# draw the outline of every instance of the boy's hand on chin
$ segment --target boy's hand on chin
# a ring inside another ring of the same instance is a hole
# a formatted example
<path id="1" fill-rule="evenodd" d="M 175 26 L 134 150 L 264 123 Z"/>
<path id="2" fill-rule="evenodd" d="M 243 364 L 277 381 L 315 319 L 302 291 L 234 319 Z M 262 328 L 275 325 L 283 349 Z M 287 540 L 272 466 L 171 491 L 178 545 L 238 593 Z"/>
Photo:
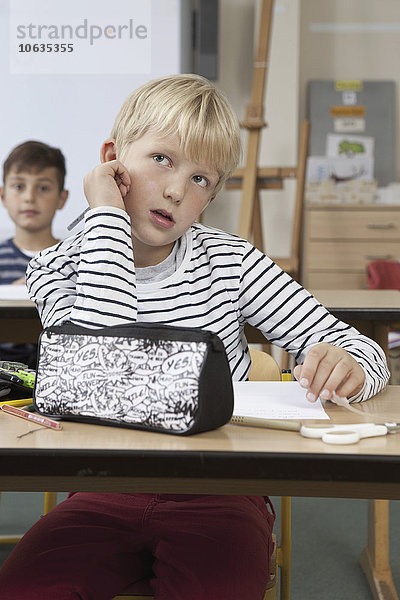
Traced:
<path id="1" fill-rule="evenodd" d="M 86 175 L 84 179 L 84 192 L 89 204 L 90 208 L 102 206 L 113 206 L 125 210 L 124 198 L 130 190 L 131 180 L 128 172 L 122 163 L 116 159 L 99 165 Z"/>

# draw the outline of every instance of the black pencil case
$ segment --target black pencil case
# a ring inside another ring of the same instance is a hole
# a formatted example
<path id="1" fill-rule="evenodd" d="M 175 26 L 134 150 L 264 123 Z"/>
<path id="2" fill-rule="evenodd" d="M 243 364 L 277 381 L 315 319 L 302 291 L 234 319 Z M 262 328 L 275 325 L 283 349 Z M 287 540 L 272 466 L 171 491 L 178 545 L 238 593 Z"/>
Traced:
<path id="1" fill-rule="evenodd" d="M 187 328 L 149 323 L 135 323 L 96 329 L 89 329 L 69 323 L 44 329 L 40 336 L 34 398 L 35 408 L 42 414 L 90 423 L 128 427 L 160 432 L 187 435 L 217 428 L 230 420 L 233 410 L 233 389 L 230 368 L 223 343 L 215 333 L 197 328 Z"/>

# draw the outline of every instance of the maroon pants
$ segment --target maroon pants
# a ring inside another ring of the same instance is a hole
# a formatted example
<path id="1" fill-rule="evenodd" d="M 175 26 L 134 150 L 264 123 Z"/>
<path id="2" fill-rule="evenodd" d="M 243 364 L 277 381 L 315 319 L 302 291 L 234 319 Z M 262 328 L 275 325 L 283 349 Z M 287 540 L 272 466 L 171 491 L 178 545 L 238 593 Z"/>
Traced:
<path id="1" fill-rule="evenodd" d="M 262 497 L 149 494 L 114 494 L 74 493 L 32 527 L 18 544 L 0 571 L 0 599 L 5 600 L 110 600 L 132 583 L 145 577 L 150 578 L 156 599 L 162 600 L 255 600 L 263 598 L 269 574 L 269 560 L 272 550 L 271 536 L 274 519 Z"/>

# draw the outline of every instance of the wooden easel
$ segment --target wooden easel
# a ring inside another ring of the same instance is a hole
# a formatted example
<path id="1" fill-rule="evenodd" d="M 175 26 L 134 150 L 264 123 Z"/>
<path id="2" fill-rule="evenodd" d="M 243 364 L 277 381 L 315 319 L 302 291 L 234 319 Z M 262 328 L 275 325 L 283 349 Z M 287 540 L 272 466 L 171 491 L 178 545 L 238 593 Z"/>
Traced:
<path id="1" fill-rule="evenodd" d="M 283 180 L 297 178 L 297 185 L 291 241 L 291 251 L 289 257 L 271 257 L 280 267 L 291 275 L 294 279 L 299 280 L 300 276 L 301 231 L 303 207 L 303 199 L 309 132 L 309 124 L 307 120 L 302 123 L 300 136 L 298 166 L 290 167 L 258 168 L 258 159 L 261 131 L 266 125 L 264 118 L 264 97 L 268 55 L 274 0 L 263 0 L 260 17 L 257 48 L 254 64 L 251 104 L 247 106 L 245 121 L 240 125 L 248 130 L 248 137 L 245 167 L 236 170 L 226 185 L 226 189 L 242 189 L 242 197 L 238 231 L 239 236 L 249 240 L 253 238 L 254 245 L 264 252 L 260 198 L 260 189 L 283 189 Z M 289 355 L 283 353 L 281 368 L 289 367 Z M 265 351 L 270 351 L 264 340 L 263 346 Z M 259 343 L 249 337 L 248 342 Z"/>
<path id="2" fill-rule="evenodd" d="M 254 208 L 254 203 L 257 187 L 257 169 L 261 129 L 266 126 L 264 119 L 264 94 L 267 69 L 267 63 L 274 0 L 263 0 L 260 18 L 257 49 L 253 69 L 253 80 L 251 102 L 247 107 L 245 121 L 240 124 L 249 130 L 246 157 L 246 162 L 241 182 L 242 192 L 242 199 L 238 234 L 248 240 L 252 231 L 252 227 Z M 233 176 L 236 180 L 240 174 L 236 171 Z"/>
<path id="3" fill-rule="evenodd" d="M 264 251 L 261 210 L 260 189 L 283 189 L 284 179 L 297 179 L 297 183 L 293 219 L 290 253 L 288 257 L 271 257 L 279 266 L 296 280 L 300 281 L 300 261 L 302 236 L 303 201 L 307 153 L 309 136 L 309 122 L 304 120 L 301 125 L 298 159 L 298 167 L 270 167 L 256 168 L 256 180 L 255 189 L 252 197 L 245 197 L 243 192 L 241 213 L 239 223 L 239 236 L 248 239 L 253 238 L 254 244 L 259 250 Z M 246 167 L 242 169 L 237 169 L 226 185 L 226 189 L 240 189 L 246 176 Z M 248 222 L 248 214 L 251 218 Z"/>
<path id="4" fill-rule="evenodd" d="M 297 280 L 300 276 L 301 225 L 302 221 L 304 185 L 309 132 L 309 122 L 303 121 L 300 135 L 298 167 L 258 168 L 258 159 L 261 131 L 266 125 L 263 115 L 264 111 L 264 97 L 268 55 L 272 18 L 273 0 L 263 0 L 260 18 L 257 49 L 254 64 L 251 104 L 247 106 L 245 121 L 240 125 L 248 130 L 248 137 L 245 167 L 235 171 L 225 187 L 229 189 L 242 189 L 242 197 L 238 231 L 239 236 L 249 240 L 253 237 L 254 245 L 263 251 L 263 241 L 260 196 L 260 189 L 282 189 L 284 180 L 297 178 L 297 185 L 290 257 L 280 258 L 271 257 L 279 266 Z"/>

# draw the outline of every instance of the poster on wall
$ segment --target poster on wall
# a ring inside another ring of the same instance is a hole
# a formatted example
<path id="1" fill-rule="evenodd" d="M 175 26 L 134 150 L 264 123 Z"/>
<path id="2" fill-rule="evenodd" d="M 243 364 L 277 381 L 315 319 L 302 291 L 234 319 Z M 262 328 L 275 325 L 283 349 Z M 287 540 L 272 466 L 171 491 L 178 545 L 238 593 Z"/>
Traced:
<path id="1" fill-rule="evenodd" d="M 344 177 L 368 179 L 376 179 L 378 186 L 386 186 L 395 180 L 395 129 L 392 125 L 395 121 L 395 83 L 391 81 L 355 80 L 312 80 L 308 82 L 307 112 L 311 127 L 310 132 L 309 155 L 312 159 L 310 167 L 314 176 L 317 171 L 322 175 L 322 168 L 317 168 L 316 157 L 320 157 L 331 164 L 333 159 L 344 166 L 347 157 L 347 173 Z"/>

